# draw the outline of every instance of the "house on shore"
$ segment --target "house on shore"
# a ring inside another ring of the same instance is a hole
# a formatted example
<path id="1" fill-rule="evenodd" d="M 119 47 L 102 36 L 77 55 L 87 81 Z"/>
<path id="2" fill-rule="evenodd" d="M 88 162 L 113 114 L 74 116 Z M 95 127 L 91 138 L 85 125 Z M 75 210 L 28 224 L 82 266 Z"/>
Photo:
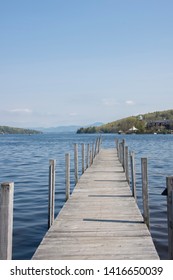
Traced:
<path id="1" fill-rule="evenodd" d="M 151 121 L 148 121 L 146 127 L 148 129 L 150 129 L 154 128 L 160 130 L 160 129 L 173 130 L 173 120 L 155 120 Z"/>

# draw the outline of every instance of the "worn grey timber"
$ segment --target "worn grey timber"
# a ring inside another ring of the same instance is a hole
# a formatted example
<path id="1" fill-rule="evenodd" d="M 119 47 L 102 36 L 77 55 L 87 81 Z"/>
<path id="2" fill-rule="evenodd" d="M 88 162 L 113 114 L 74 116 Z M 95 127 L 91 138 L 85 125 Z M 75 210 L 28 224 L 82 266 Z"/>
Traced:
<path id="1" fill-rule="evenodd" d="M 33 257 L 34 260 L 50 259 L 59 260 L 69 259 L 78 260 L 91 260 L 140 259 L 159 259 L 158 255 L 155 248 L 149 231 L 146 225 L 143 221 L 143 218 L 128 185 L 123 168 L 117 157 L 116 149 L 102 149 L 96 157 L 93 164 L 86 170 L 79 180 L 71 196 L 62 209 L 36 251 Z"/>

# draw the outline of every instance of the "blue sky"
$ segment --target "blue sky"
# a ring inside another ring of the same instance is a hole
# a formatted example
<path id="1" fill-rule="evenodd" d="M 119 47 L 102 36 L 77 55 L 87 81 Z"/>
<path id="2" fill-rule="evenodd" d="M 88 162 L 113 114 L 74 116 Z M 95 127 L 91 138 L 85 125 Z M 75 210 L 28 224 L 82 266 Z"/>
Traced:
<path id="1" fill-rule="evenodd" d="M 131 115 L 173 108 L 173 0 L 164 0 L 49 0 L 0 0 L 0 101 L 0 125 L 6 125 L 22 127 L 45 127 L 75 124 L 84 125 L 100 121 L 106 123 Z"/>

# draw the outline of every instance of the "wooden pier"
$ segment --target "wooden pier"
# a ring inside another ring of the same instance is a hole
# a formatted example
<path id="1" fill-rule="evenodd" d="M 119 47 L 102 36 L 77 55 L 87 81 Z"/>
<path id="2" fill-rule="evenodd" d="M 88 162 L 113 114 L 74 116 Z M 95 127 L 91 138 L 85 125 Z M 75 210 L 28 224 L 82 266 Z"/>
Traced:
<path id="1" fill-rule="evenodd" d="M 57 260 L 71 259 L 76 260 L 91 260 L 140 259 L 160 259 L 155 248 L 148 228 L 144 222 L 143 217 L 133 197 L 122 166 L 118 159 L 116 149 L 101 149 L 100 153 L 95 157 L 94 162 L 83 174 L 76 185 L 72 194 L 62 209 L 40 244 L 35 253 L 32 260 L 48 260 L 52 259 Z"/>

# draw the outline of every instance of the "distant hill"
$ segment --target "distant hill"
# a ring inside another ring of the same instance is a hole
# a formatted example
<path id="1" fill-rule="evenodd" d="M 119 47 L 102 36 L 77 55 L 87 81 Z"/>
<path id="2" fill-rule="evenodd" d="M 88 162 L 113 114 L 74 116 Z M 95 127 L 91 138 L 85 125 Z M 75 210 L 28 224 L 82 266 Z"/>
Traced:
<path id="1" fill-rule="evenodd" d="M 41 127 L 43 128 L 37 128 L 40 130 L 45 133 L 59 133 L 63 132 L 61 133 L 66 132 L 76 132 L 77 129 L 79 129 L 79 126 L 75 125 L 77 126 L 73 125 L 75 126 L 63 126 L 53 127 L 45 128 Z"/>
<path id="2" fill-rule="evenodd" d="M 60 126 L 56 127 L 44 128 L 43 127 L 37 128 L 39 130 L 45 133 L 53 133 L 74 132 L 76 133 L 77 130 L 80 129 L 81 126 L 77 125 L 72 125 L 70 126 Z M 95 122 L 97 123 L 94 123 L 90 126 L 96 126 L 96 127 L 104 124 L 100 122 Z M 86 127 L 88 126 L 83 126 Z"/>
<path id="3" fill-rule="evenodd" d="M 98 127 L 92 126 L 85 128 L 83 127 L 77 130 L 77 133 L 133 133 L 131 132 L 140 133 L 170 133 L 173 128 L 173 111 L 172 109 L 170 110 L 162 111 L 158 111 L 150 113 L 138 115 L 136 116 L 132 116 L 115 121 L 102 125 Z"/>
<path id="4" fill-rule="evenodd" d="M 40 134 L 41 132 L 36 130 L 30 129 L 17 128 L 13 127 L 5 126 L 0 126 L 0 134 Z"/>

